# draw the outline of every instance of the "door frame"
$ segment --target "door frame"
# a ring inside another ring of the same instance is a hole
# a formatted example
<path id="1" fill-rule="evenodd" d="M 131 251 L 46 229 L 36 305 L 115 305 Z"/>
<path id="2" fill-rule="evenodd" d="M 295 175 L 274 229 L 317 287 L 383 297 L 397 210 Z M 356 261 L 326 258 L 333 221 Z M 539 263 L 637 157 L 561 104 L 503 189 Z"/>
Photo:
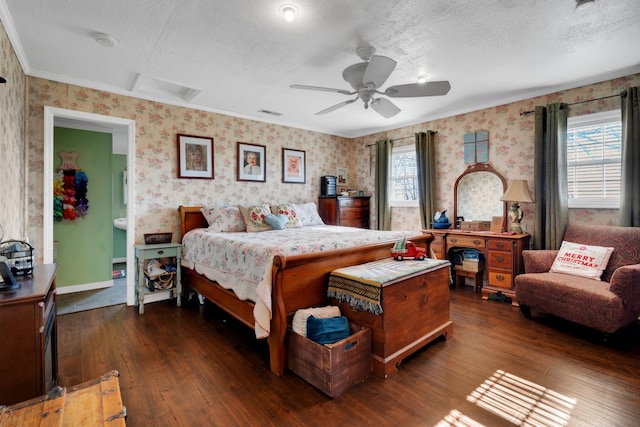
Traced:
<path id="1" fill-rule="evenodd" d="M 57 123 L 75 123 L 80 129 L 99 128 L 101 132 L 111 133 L 115 136 L 126 138 L 127 148 L 127 169 L 129 178 L 127 182 L 127 219 L 126 242 L 127 293 L 126 297 L 127 305 L 131 306 L 135 304 L 135 286 L 134 279 L 135 263 L 134 259 L 135 227 L 135 187 L 134 183 L 135 171 L 135 120 L 126 119 L 54 107 L 44 106 L 44 179 L 43 191 L 44 195 L 43 214 L 43 260 L 44 264 L 53 262 L 53 210 L 54 142 L 54 128 Z"/>

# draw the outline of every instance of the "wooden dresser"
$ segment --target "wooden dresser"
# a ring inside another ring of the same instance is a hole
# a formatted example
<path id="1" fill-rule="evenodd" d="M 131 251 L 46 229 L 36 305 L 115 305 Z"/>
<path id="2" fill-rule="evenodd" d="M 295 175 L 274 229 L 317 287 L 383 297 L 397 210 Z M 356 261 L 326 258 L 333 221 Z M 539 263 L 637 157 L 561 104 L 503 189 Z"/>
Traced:
<path id="1" fill-rule="evenodd" d="M 355 227 L 369 229 L 370 227 L 369 221 L 370 213 L 370 196 L 356 196 L 352 197 L 344 196 L 330 196 L 326 197 L 320 197 L 318 201 L 318 211 L 325 224 Z"/>
<path id="2" fill-rule="evenodd" d="M 530 235 L 526 233 L 511 235 L 488 232 L 478 232 L 447 229 L 429 229 L 424 231 L 434 234 L 434 238 L 430 245 L 431 250 L 438 259 L 450 259 L 450 250 L 454 248 L 471 248 L 479 250 L 484 255 L 486 268 L 484 275 L 484 284 L 482 288 L 482 296 L 486 300 L 490 294 L 500 291 L 507 297 L 511 297 L 513 306 L 517 304 L 515 300 L 514 281 L 516 276 L 524 272 L 522 251 L 530 248 Z"/>
<path id="3" fill-rule="evenodd" d="M 37 397 L 46 393 L 57 384 L 57 328 L 55 294 L 56 284 L 55 280 L 57 264 L 35 265 L 32 274 L 24 276 L 16 276 L 16 281 L 22 285 L 18 290 L 0 292 L 0 335 L 2 342 L 0 349 L 0 405 L 10 405 Z"/>

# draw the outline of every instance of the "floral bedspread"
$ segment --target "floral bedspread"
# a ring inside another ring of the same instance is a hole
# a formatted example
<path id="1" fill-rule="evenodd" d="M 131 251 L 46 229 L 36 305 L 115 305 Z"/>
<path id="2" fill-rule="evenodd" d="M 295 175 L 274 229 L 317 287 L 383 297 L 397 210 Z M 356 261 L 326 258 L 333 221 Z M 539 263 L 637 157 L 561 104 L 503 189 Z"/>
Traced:
<path id="1" fill-rule="evenodd" d="M 388 241 L 391 247 L 393 242 L 404 237 L 410 238 L 420 235 L 420 231 L 382 231 L 345 227 L 321 225 L 260 232 L 233 232 L 217 233 L 204 228 L 191 230 L 183 236 L 182 266 L 189 268 L 220 284 L 224 288 L 233 290 L 240 299 L 254 301 L 255 334 L 259 339 L 269 335 L 272 303 L 271 296 L 272 279 L 271 275 L 274 256 L 279 255 L 287 256 L 326 251 Z"/>

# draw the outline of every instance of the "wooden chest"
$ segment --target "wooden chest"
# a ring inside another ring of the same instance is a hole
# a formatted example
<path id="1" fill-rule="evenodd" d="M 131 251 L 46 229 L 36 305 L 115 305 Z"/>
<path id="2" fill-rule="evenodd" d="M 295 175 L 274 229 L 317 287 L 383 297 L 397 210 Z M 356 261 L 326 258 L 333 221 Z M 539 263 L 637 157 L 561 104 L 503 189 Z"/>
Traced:
<path id="1" fill-rule="evenodd" d="M 350 387 L 364 380 L 370 375 L 372 370 L 371 347 L 371 330 L 354 324 L 350 324 L 351 336 L 333 344 L 321 345 L 301 335 L 290 331 L 287 335 L 288 339 L 287 364 L 290 370 L 331 397 L 336 397 L 342 394 Z"/>
<path id="2" fill-rule="evenodd" d="M 56 387 L 47 395 L 10 406 L 0 408 L 0 427 L 19 426 L 80 426 L 84 427 L 99 426 L 105 426 L 114 427 L 125 426 L 126 409 L 122 402 L 117 371 L 111 371 L 102 377 L 70 388 Z"/>
<path id="3" fill-rule="evenodd" d="M 381 299 L 383 313 L 379 315 L 367 311 L 354 309 L 346 302 L 340 302 L 330 297 L 331 304 L 339 306 L 342 314 L 352 322 L 370 328 L 372 332 L 373 374 L 384 379 L 396 374 L 403 359 L 443 335 L 447 340 L 453 336 L 453 324 L 450 319 L 449 298 L 449 263 L 445 263 L 435 269 L 383 285 Z"/>

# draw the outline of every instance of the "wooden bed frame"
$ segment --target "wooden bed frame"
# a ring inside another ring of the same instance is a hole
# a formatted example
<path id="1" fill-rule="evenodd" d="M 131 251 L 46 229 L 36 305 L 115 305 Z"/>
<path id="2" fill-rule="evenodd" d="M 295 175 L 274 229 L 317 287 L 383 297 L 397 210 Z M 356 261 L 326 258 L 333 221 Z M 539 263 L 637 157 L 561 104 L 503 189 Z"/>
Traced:
<path id="1" fill-rule="evenodd" d="M 282 377 L 286 366 L 285 349 L 285 340 L 289 319 L 298 309 L 324 305 L 328 303 L 326 292 L 329 275 L 334 269 L 364 263 L 390 257 L 390 252 L 393 242 L 389 242 L 362 246 L 355 248 L 336 250 L 310 254 L 290 256 L 275 256 L 272 271 L 272 315 L 268 340 L 271 372 Z M 203 296 L 249 327 L 254 328 L 253 302 L 239 299 L 232 291 L 225 289 L 215 282 L 192 270 L 184 268 L 182 277 L 183 285 Z M 205 228 L 209 226 L 198 206 L 179 206 L 182 236 L 194 228 Z M 425 246 L 429 254 L 429 244 L 433 239 L 433 234 L 427 233 L 412 239 L 415 243 Z"/>

